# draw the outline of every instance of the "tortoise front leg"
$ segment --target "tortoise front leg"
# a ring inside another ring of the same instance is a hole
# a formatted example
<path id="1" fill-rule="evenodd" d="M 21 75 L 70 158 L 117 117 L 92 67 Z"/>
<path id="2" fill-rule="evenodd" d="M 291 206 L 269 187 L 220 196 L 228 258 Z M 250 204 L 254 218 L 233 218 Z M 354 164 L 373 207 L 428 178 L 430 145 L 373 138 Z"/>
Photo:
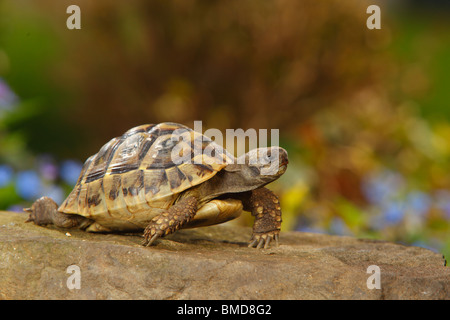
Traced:
<path id="1" fill-rule="evenodd" d="M 150 247 L 157 238 L 162 237 L 175 232 L 192 219 L 195 215 L 197 211 L 197 200 L 194 196 L 190 196 L 183 199 L 171 207 L 170 207 L 168 211 L 158 215 L 153 218 L 145 229 L 144 232 L 144 240 L 142 245 Z"/>
<path id="2" fill-rule="evenodd" d="M 255 247 L 259 249 L 264 245 L 264 248 L 268 248 L 272 239 L 276 241 L 276 246 L 278 246 L 279 234 L 281 227 L 281 210 L 279 200 L 277 196 L 273 192 L 266 188 L 260 188 L 252 191 L 250 195 L 243 202 L 245 211 L 250 211 L 253 216 L 255 216 L 255 221 L 253 227 L 253 232 L 249 247 Z"/>

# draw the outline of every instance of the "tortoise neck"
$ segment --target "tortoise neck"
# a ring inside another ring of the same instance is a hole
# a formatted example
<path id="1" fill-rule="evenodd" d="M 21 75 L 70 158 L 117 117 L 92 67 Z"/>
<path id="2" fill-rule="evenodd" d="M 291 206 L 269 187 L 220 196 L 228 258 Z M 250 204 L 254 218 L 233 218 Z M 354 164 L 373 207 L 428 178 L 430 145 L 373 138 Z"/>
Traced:
<path id="1" fill-rule="evenodd" d="M 270 182 L 262 183 L 260 181 L 248 179 L 238 170 L 232 172 L 223 170 L 218 172 L 215 176 L 201 184 L 191 189 L 187 190 L 188 193 L 197 197 L 200 201 L 205 203 L 211 200 L 226 194 L 234 194 L 247 192 L 261 187 Z"/>

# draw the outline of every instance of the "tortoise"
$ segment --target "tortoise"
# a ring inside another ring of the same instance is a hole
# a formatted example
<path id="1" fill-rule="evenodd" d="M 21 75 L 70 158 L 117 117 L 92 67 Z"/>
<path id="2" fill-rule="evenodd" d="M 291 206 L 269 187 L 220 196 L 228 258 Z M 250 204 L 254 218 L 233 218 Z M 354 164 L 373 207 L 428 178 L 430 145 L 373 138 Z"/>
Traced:
<path id="1" fill-rule="evenodd" d="M 276 146 L 254 149 L 240 157 L 236 158 L 209 138 L 181 124 L 166 122 L 165 123 L 140 125 L 109 141 L 97 153 L 86 160 L 74 189 L 59 207 L 50 197 L 43 197 L 35 201 L 30 208 L 23 209 L 30 213 L 27 222 L 33 222 L 37 225 L 53 224 L 62 228 L 79 228 L 89 232 L 143 232 L 144 239 L 143 246 L 150 246 L 159 238 L 175 232 L 181 228 L 189 228 L 219 224 L 238 217 L 242 211 L 249 211 L 255 218 L 252 237 L 248 247 L 267 248 L 272 239 L 278 245 L 281 222 L 281 211 L 278 197 L 264 186 L 280 177 L 286 170 L 288 162 L 287 152 L 283 148 Z"/>

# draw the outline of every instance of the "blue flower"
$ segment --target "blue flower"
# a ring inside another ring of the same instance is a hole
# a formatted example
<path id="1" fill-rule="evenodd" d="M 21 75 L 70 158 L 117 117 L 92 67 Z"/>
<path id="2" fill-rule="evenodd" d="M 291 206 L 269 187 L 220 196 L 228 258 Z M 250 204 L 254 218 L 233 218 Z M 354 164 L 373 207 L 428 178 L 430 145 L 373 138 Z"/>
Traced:
<path id="1" fill-rule="evenodd" d="M 326 232 L 325 230 L 319 227 L 309 226 L 300 226 L 296 228 L 296 231 L 311 233 L 316 233 L 325 234 Z"/>
<path id="2" fill-rule="evenodd" d="M 382 209 L 383 211 L 383 218 L 384 222 L 388 225 L 393 225 L 397 224 L 403 219 L 405 212 L 405 203 L 404 203 L 400 201 L 392 201 L 384 204 Z"/>
<path id="3" fill-rule="evenodd" d="M 8 211 L 22 213 L 24 212 L 24 205 L 16 204 L 9 206 L 6 210 Z"/>
<path id="4" fill-rule="evenodd" d="M 399 173 L 388 170 L 383 170 L 383 171 L 374 173 L 365 178 L 362 184 L 362 190 L 365 196 L 370 203 L 375 204 L 381 204 L 389 200 L 394 198 L 399 195 L 405 184 L 403 176 Z"/>
<path id="5" fill-rule="evenodd" d="M 420 216 L 424 216 L 428 211 L 430 208 L 432 203 L 431 199 L 429 195 L 423 192 L 419 191 L 414 191 L 409 193 L 406 199 L 406 205 L 410 210 L 411 208 L 412 212 Z"/>
<path id="6" fill-rule="evenodd" d="M 331 234 L 340 235 L 351 235 L 352 233 L 349 229 L 344 221 L 339 217 L 334 217 L 332 220 L 330 225 L 329 228 Z"/>
<path id="7" fill-rule="evenodd" d="M 60 174 L 62 178 L 67 184 L 71 185 L 75 185 L 77 181 L 81 171 L 82 167 L 82 163 L 78 161 L 74 160 L 66 160 L 61 164 L 60 173 Z"/>
<path id="8" fill-rule="evenodd" d="M 52 198 L 56 203 L 61 204 L 65 198 L 65 196 L 64 192 L 62 188 L 56 185 L 51 185 L 44 188 L 41 193 L 41 196 L 46 196 Z"/>
<path id="9" fill-rule="evenodd" d="M 6 165 L 0 165 L 0 188 L 5 186 L 11 182 L 13 175 L 13 170 L 10 166 Z"/>
<path id="10" fill-rule="evenodd" d="M 16 179 L 16 192 L 23 198 L 27 200 L 31 200 L 38 196 L 42 187 L 41 180 L 39 176 L 36 172 L 31 170 L 26 170 L 28 171 L 23 171 L 18 173 Z"/>
<path id="11" fill-rule="evenodd" d="M 415 246 L 427 249 L 432 251 L 436 253 L 439 253 L 440 251 L 439 244 L 437 247 L 435 246 L 430 245 L 424 241 L 420 240 L 413 242 L 412 245 Z"/>

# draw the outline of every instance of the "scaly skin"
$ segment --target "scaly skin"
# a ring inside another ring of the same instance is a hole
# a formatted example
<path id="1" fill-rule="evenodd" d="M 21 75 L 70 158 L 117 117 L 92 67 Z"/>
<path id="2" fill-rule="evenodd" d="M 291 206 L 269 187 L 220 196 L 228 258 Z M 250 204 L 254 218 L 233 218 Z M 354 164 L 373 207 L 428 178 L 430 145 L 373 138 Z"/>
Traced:
<path id="1" fill-rule="evenodd" d="M 249 247 L 263 248 L 268 248 L 272 239 L 276 241 L 276 246 L 278 246 L 279 234 L 281 227 L 281 210 L 278 198 L 273 192 L 266 188 L 259 188 L 248 193 L 242 199 L 244 206 L 244 210 L 250 211 L 255 218 L 252 237 L 250 241 Z M 195 197 L 191 196 L 180 201 L 172 207 L 166 212 L 154 217 L 144 231 L 144 237 L 143 246 L 150 246 L 159 238 L 175 232 L 181 228 L 195 216 L 198 201 Z"/>
<path id="2" fill-rule="evenodd" d="M 147 246 L 151 246 L 158 237 L 163 237 L 176 231 L 181 228 L 195 216 L 197 209 L 197 199 L 193 196 L 180 200 L 180 201 L 168 209 L 168 211 L 154 217 L 147 226 L 144 231 L 144 240 L 142 245 Z"/>
<path id="3" fill-rule="evenodd" d="M 258 188 L 260 189 L 253 190 L 247 200 L 244 200 L 244 210 L 250 211 L 253 216 L 255 216 L 255 221 L 253 227 L 253 232 L 249 247 L 255 247 L 259 249 L 264 245 L 264 248 L 268 248 L 271 240 L 275 240 L 277 246 L 278 246 L 279 234 L 281 227 L 282 218 L 281 217 L 281 210 L 279 200 L 277 196 L 273 192 L 266 188 Z"/>
<path id="4" fill-rule="evenodd" d="M 261 188 L 245 193 L 237 197 L 243 202 L 244 210 L 249 211 L 255 218 L 252 237 L 250 241 L 249 247 L 263 248 L 268 248 L 271 240 L 275 240 L 277 247 L 282 222 L 280 205 L 277 197 L 271 190 L 264 188 Z M 159 238 L 175 232 L 181 228 L 187 223 L 192 220 L 197 211 L 198 201 L 196 197 L 192 196 L 188 196 L 171 207 L 165 212 L 153 218 L 145 229 L 143 245 L 150 246 Z M 78 227 L 83 229 L 90 225 L 93 221 L 81 216 L 62 213 L 57 211 L 58 206 L 53 200 L 47 197 L 43 197 L 35 202 L 32 207 L 25 210 L 31 214 L 26 222 L 33 222 L 38 225 L 54 224 L 59 227 L 66 228 Z"/>

